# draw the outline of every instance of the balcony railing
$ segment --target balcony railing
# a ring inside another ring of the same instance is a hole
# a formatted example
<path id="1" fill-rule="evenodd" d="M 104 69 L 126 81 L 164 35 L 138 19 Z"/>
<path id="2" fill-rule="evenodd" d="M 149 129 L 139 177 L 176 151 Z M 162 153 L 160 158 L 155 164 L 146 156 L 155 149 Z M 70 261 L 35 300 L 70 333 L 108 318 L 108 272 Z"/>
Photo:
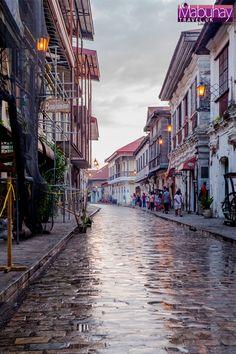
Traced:
<path id="1" fill-rule="evenodd" d="M 118 173 L 117 173 L 112 176 L 109 177 L 109 180 L 113 180 L 117 178 L 126 177 L 135 177 L 136 175 L 134 171 L 123 171 Z"/>

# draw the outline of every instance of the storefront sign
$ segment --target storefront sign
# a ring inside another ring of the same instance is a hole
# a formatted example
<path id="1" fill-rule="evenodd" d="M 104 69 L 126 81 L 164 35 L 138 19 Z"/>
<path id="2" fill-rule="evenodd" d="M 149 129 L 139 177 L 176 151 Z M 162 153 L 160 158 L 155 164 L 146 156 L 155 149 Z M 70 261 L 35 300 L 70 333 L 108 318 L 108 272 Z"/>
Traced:
<path id="1" fill-rule="evenodd" d="M 67 102 L 60 99 L 49 99 L 45 101 L 44 101 L 42 105 L 42 109 L 46 111 L 46 112 L 59 113 L 57 112 L 65 113 L 69 113 L 70 111 L 70 103 Z"/>

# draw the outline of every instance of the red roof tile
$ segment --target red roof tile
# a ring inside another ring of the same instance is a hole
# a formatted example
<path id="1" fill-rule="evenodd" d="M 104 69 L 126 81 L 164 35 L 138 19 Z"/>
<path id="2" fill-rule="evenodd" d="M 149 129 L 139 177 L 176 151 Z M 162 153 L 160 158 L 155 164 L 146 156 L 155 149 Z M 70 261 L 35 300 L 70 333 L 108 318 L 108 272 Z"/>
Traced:
<path id="1" fill-rule="evenodd" d="M 108 161 L 112 159 L 121 154 L 125 154 L 125 153 L 129 154 L 133 154 L 135 151 L 139 146 L 145 138 L 146 137 L 142 137 L 124 146 L 117 150 L 109 157 L 104 161 Z"/>
<path id="2" fill-rule="evenodd" d="M 91 180 L 100 180 L 104 179 L 104 180 L 108 179 L 108 165 L 105 165 L 105 166 L 98 170 L 91 170 L 89 171 L 89 175 L 88 179 Z"/>

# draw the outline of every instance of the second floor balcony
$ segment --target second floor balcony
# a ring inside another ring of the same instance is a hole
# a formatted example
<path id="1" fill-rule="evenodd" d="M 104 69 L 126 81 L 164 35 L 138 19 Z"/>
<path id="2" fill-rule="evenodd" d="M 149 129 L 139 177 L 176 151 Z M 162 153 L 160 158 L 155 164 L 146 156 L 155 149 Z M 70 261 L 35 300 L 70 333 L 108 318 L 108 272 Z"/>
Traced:
<path id="1" fill-rule="evenodd" d="M 136 176 L 136 171 L 134 170 L 132 171 L 122 171 L 118 172 L 111 176 L 109 176 L 108 180 L 110 183 L 114 183 L 124 181 L 130 181 L 135 180 Z"/>
<path id="2" fill-rule="evenodd" d="M 153 159 L 149 162 L 149 172 L 157 171 L 161 169 L 164 169 L 168 167 L 168 160 L 167 155 L 161 154 L 159 154 Z"/>

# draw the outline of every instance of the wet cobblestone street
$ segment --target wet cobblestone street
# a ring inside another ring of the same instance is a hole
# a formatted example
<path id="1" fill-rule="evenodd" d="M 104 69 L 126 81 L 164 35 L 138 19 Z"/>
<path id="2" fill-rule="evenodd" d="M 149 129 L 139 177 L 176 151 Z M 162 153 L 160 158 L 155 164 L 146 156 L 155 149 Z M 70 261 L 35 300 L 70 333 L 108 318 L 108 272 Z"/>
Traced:
<path id="1" fill-rule="evenodd" d="M 23 303 L 0 334 L 0 354 L 26 353 L 37 354 L 89 353 L 114 354 L 164 354 L 189 353 L 236 354 L 236 247 L 229 242 L 204 237 L 199 234 L 135 209 L 112 206 L 102 206 L 101 211 L 95 216 L 92 228 L 85 234 L 77 234 L 68 243 L 66 247 L 43 276 L 33 283 Z"/>

